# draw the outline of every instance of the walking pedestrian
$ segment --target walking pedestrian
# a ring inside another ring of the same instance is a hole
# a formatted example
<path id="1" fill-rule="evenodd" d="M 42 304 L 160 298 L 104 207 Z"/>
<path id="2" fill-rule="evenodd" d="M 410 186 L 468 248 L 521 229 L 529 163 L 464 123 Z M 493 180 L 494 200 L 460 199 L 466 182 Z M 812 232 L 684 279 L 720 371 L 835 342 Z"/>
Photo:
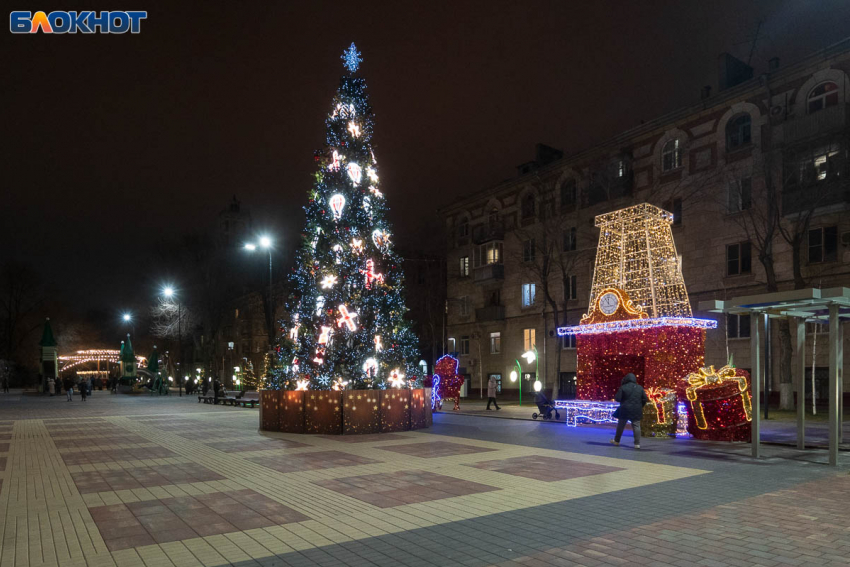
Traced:
<path id="1" fill-rule="evenodd" d="M 488 400 L 486 410 L 491 410 L 491 403 L 495 405 L 496 410 L 500 410 L 500 406 L 498 404 L 496 400 L 497 382 L 495 376 L 491 375 L 488 381 Z"/>
<path id="2" fill-rule="evenodd" d="M 615 396 L 615 400 L 621 403 L 615 412 L 618 422 L 615 437 L 610 441 L 613 445 L 618 446 L 627 421 L 631 423 L 633 433 L 635 449 L 640 449 L 640 424 L 643 414 L 643 406 L 650 401 L 643 388 L 637 383 L 636 376 L 632 373 L 628 373 L 623 379 L 620 387 Z"/>
<path id="3" fill-rule="evenodd" d="M 87 397 L 87 387 L 86 382 L 85 380 L 81 380 L 78 385 L 79 390 L 81 398 L 81 401 L 85 402 Z"/>
<path id="4" fill-rule="evenodd" d="M 53 397 L 55 394 L 55 380 L 52 376 L 48 378 L 48 388 L 50 397 Z"/>
<path id="5" fill-rule="evenodd" d="M 67 399 L 70 403 L 72 401 L 73 387 L 73 382 L 70 376 L 66 376 L 63 382 L 63 386 L 67 393 Z"/>

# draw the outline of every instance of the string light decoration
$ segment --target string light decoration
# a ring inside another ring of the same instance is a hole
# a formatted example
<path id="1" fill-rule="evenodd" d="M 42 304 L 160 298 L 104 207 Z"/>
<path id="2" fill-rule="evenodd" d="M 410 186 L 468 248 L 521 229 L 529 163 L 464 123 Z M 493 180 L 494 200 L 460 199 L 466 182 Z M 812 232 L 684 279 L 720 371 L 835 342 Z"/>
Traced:
<path id="1" fill-rule="evenodd" d="M 416 364 L 419 360 L 418 341 L 405 317 L 407 312 L 402 258 L 395 251 L 392 242 L 387 199 L 380 183 L 381 171 L 373 150 L 375 120 L 364 80 L 357 71 L 363 59 L 353 44 L 342 58 L 349 72 L 344 72 L 326 117 L 324 147 L 316 152 L 317 166 L 307 197 L 303 243 L 298 247 L 290 280 L 292 292 L 286 304 L 287 319 L 281 323 L 287 331 L 293 327 L 292 321 L 297 315 L 301 325 L 297 341 L 289 341 L 285 332 L 276 345 L 275 355 L 280 361 L 299 360 L 299 365 L 276 364 L 268 382 L 269 388 L 293 389 L 300 380 L 307 380 L 311 391 L 330 391 L 339 377 L 353 390 L 388 388 L 390 371 L 396 368 L 408 378 L 419 375 Z M 362 368 L 368 358 L 376 364 L 367 372 Z M 383 348 L 375 349 L 375 335 L 381 336 Z M 332 345 L 328 326 L 336 333 Z"/>
<path id="2" fill-rule="evenodd" d="M 688 375 L 685 393 L 691 409 L 688 420 L 688 430 L 695 438 L 720 441 L 749 441 L 751 437 L 752 412 L 749 374 L 744 370 L 727 365 L 716 371 L 713 365 Z"/>
<path id="3" fill-rule="evenodd" d="M 389 375 L 390 387 L 395 388 L 403 388 L 407 386 L 404 374 L 398 369 L 393 369 Z"/>
<path id="4" fill-rule="evenodd" d="M 434 390 L 437 391 L 436 397 L 437 401 L 436 409 L 442 409 L 442 400 L 451 399 L 454 401 L 453 411 L 459 411 L 459 399 L 460 389 L 464 381 L 464 377 L 457 374 L 459 360 L 450 355 L 445 355 L 435 362 L 435 373 L 433 385 Z"/>
<path id="5" fill-rule="evenodd" d="M 571 427 L 575 427 L 580 423 L 617 423 L 618 419 L 613 417 L 613 413 L 619 406 L 618 402 L 567 400 L 557 400 L 554 404 L 556 408 L 565 410 L 566 418 L 566 424 Z"/>
<path id="6" fill-rule="evenodd" d="M 692 313 L 683 278 L 680 269 L 671 227 L 674 220 L 673 214 L 648 203 L 644 203 L 596 216 L 594 225 L 601 230 L 590 297 L 599 298 L 605 288 L 616 288 L 625 291 L 636 306 L 653 317 L 691 317 Z"/>
<path id="7" fill-rule="evenodd" d="M 96 362 L 119 363 L 121 354 L 120 350 L 114 349 L 91 349 L 87 350 L 80 350 L 73 354 L 59 356 L 58 359 L 61 365 L 60 373 L 90 362 Z M 146 358 L 139 355 L 135 355 L 137 367 L 142 368 L 146 366 L 147 362 Z"/>
<path id="8" fill-rule="evenodd" d="M 653 205 L 644 203 L 595 217 L 595 225 L 600 228 L 600 234 L 588 313 L 581 318 L 581 325 L 557 328 L 558 336 L 576 335 L 577 363 L 577 399 L 601 401 L 613 399 L 624 375 L 632 371 L 644 387 L 679 391 L 683 377 L 704 365 L 705 329 L 716 328 L 717 321 L 693 318 L 672 235 L 673 215 Z"/>
<path id="9" fill-rule="evenodd" d="M 644 408 L 644 415 L 641 424 L 643 433 L 655 436 L 675 436 L 679 419 L 677 413 L 678 407 L 676 391 L 671 389 L 661 388 L 647 388 L 646 393 L 650 401 Z"/>

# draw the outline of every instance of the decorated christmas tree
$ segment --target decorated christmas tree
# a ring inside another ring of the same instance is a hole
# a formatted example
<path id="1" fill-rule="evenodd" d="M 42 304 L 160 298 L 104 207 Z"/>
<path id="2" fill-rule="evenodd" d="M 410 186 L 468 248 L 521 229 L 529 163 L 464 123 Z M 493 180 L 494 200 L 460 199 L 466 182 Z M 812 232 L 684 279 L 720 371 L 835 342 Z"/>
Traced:
<path id="1" fill-rule="evenodd" d="M 386 199 L 379 182 L 379 170 L 372 144 L 373 115 L 366 91 L 366 81 L 357 74 L 362 58 L 353 43 L 342 57 L 346 69 L 326 121 L 326 146 L 315 155 L 319 166 L 305 211 L 306 224 L 292 276 L 293 295 L 288 306 L 290 317 L 283 326 L 287 335 L 280 341 L 278 367 L 270 376 L 270 386 L 284 389 L 318 389 L 407 387 L 416 370 L 417 340 L 405 320 L 404 281 L 401 257 L 393 251 Z"/>

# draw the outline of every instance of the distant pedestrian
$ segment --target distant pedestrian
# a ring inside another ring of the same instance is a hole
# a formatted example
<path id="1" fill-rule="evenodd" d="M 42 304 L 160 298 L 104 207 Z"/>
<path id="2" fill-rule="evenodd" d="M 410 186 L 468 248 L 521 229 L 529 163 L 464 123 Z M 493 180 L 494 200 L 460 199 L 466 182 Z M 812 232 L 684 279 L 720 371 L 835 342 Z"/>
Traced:
<path id="1" fill-rule="evenodd" d="M 9 393 L 9 380 L 8 376 L 4 376 L 2 381 L 3 383 L 3 389 L 4 393 Z"/>
<path id="2" fill-rule="evenodd" d="M 643 416 L 643 407 L 649 400 L 642 386 L 637 383 L 636 376 L 632 373 L 628 373 L 623 379 L 621 385 L 615 396 L 615 400 L 621 403 L 615 414 L 619 418 L 615 436 L 610 442 L 615 445 L 619 445 L 621 437 L 625 428 L 626 422 L 631 422 L 635 449 L 640 449 L 640 423 Z"/>
<path id="3" fill-rule="evenodd" d="M 87 385 L 85 380 L 81 380 L 78 385 L 79 390 L 81 398 L 81 401 L 85 402 L 87 397 Z"/>
<path id="4" fill-rule="evenodd" d="M 66 376 L 63 382 L 63 386 L 66 391 L 67 395 L 67 399 L 70 403 L 72 401 L 73 387 L 73 383 L 72 379 L 68 376 Z"/>
<path id="5" fill-rule="evenodd" d="M 48 389 L 50 397 L 53 397 L 55 394 L 55 380 L 53 377 L 49 377 L 51 378 L 48 378 Z"/>
<path id="6" fill-rule="evenodd" d="M 496 400 L 497 386 L 497 381 L 495 376 L 491 375 L 488 381 L 488 400 L 486 410 L 490 410 L 491 403 L 495 405 L 496 410 L 500 410 L 500 406 L 498 404 Z"/>
<path id="7" fill-rule="evenodd" d="M 213 384 L 213 395 L 214 399 L 213 402 L 215 406 L 216 404 L 217 406 L 220 393 L 220 385 L 218 381 L 214 379 Z"/>

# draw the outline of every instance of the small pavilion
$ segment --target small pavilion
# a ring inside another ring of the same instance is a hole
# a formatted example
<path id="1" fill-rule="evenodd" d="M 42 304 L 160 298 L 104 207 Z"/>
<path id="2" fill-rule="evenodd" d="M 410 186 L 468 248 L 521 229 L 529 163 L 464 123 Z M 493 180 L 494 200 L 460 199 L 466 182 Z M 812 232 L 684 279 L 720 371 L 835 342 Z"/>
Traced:
<path id="1" fill-rule="evenodd" d="M 757 459 L 760 455 L 760 396 L 765 377 L 764 367 L 762 363 L 764 347 L 762 341 L 770 319 L 786 318 L 797 324 L 797 378 L 795 382 L 797 394 L 797 448 L 805 449 L 805 378 L 806 364 L 805 349 L 806 323 L 819 323 L 828 325 L 829 394 L 828 430 L 829 448 L 829 465 L 837 466 L 839 444 L 841 440 L 843 416 L 843 334 L 842 323 L 850 319 L 850 287 L 824 289 L 812 288 L 739 297 L 723 301 L 715 300 L 699 302 L 699 310 L 727 314 L 750 315 L 751 329 L 752 422 L 752 456 Z"/>

